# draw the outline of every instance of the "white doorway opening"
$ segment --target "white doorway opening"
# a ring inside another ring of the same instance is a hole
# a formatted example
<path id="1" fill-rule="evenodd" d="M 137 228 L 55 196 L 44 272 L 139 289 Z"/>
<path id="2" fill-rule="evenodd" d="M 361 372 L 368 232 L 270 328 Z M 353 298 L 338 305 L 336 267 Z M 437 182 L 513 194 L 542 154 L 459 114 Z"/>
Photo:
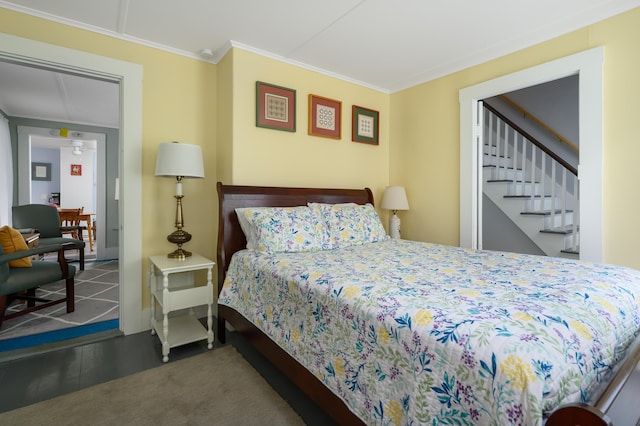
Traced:
<path id="1" fill-rule="evenodd" d="M 73 158 L 77 162 L 84 163 L 85 169 L 83 173 L 95 175 L 95 183 L 93 177 L 88 175 L 89 183 L 92 187 L 90 194 L 80 194 L 72 182 L 62 193 L 62 208 L 75 208 L 84 207 L 85 212 L 95 213 L 96 229 L 106 230 L 106 134 L 100 133 L 82 132 L 73 136 L 75 140 L 83 140 L 82 156 L 66 155 L 67 158 Z M 71 153 L 73 149 L 69 139 L 51 136 L 57 129 L 26 126 L 18 126 L 18 205 L 48 202 L 43 199 L 37 199 L 37 195 L 32 192 L 33 183 L 31 173 L 32 151 L 34 147 L 34 140 L 38 141 L 36 146 L 53 149 L 62 152 Z M 101 260 L 118 258 L 118 248 L 105 246 L 105 238 L 95 240 L 94 245 L 97 260 Z M 95 168 L 87 168 L 91 163 L 95 163 Z M 61 173 L 61 179 L 69 173 Z M 61 183 L 63 189 L 65 184 Z M 93 157 L 95 153 L 95 162 Z"/>
<path id="2" fill-rule="evenodd" d="M 17 63 L 73 73 L 94 78 L 104 79 L 118 83 L 120 88 L 120 114 L 119 167 L 119 233 L 120 313 L 119 328 L 126 334 L 136 333 L 149 328 L 143 324 L 142 305 L 142 249 L 141 185 L 142 153 L 141 145 L 142 137 L 142 65 L 135 64 L 54 45 L 0 33 L 0 58 Z"/>
<path id="3" fill-rule="evenodd" d="M 480 129 L 479 122 L 478 101 L 493 96 L 577 74 L 579 75 L 579 136 L 580 142 L 579 169 L 581 210 L 580 259 L 596 262 L 602 262 L 603 254 L 602 233 L 603 185 L 603 77 L 604 47 L 599 47 L 462 89 L 459 94 L 460 108 L 460 247 L 477 248 L 481 229 L 480 217 L 482 208 L 482 152 L 477 143 Z"/>

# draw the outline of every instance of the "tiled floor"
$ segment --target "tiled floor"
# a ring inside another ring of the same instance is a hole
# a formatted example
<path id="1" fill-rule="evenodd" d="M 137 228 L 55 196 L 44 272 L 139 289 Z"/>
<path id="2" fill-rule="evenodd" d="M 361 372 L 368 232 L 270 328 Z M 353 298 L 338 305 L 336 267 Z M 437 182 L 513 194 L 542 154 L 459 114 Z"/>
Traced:
<path id="1" fill-rule="evenodd" d="M 0 330 L 0 340 L 13 338 L 98 322 L 119 318 L 119 273 L 117 260 L 110 261 L 93 261 L 85 262 L 85 270 L 81 272 L 76 262 L 75 293 L 75 312 L 67 313 L 65 304 L 60 304 L 19 317 L 4 321 Z M 65 294 L 64 280 L 57 283 L 45 286 L 38 290 L 38 294 L 45 298 L 50 293 Z M 14 305 L 6 311 L 10 312 L 21 307 Z"/>
<path id="2" fill-rule="evenodd" d="M 34 349 L 31 354 L 23 351 L 20 358 L 15 359 L 0 355 L 0 413 L 9 410 L 34 403 L 110 380 L 162 365 L 161 346 L 157 337 L 147 332 L 126 336 L 109 337 L 103 340 L 41 353 Z M 233 333 L 228 333 L 227 342 L 236 348 L 271 385 L 301 416 L 308 425 L 332 425 L 330 418 L 305 396 L 267 361 L 250 347 L 242 338 Z M 202 341 L 170 349 L 170 362 L 208 351 L 206 341 Z M 214 349 L 222 346 L 217 340 Z"/>

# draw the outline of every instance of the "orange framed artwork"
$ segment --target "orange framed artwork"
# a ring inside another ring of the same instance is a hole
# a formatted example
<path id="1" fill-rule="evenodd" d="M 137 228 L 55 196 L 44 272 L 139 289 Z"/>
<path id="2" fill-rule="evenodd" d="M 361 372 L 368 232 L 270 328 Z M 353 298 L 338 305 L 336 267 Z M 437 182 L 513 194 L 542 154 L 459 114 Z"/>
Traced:
<path id="1" fill-rule="evenodd" d="M 339 101 L 310 94 L 309 97 L 309 123 L 308 134 L 316 136 L 337 139 L 341 139 L 341 101 Z"/>

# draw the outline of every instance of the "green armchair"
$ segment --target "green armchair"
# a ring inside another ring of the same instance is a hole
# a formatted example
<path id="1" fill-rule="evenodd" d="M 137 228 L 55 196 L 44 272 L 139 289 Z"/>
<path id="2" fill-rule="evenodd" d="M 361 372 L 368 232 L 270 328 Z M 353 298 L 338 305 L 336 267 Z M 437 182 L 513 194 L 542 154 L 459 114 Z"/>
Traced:
<path id="1" fill-rule="evenodd" d="M 13 318 L 60 303 L 66 302 L 67 312 L 71 313 L 75 310 L 74 279 L 76 270 L 74 266 L 68 264 L 64 256 L 64 252 L 67 247 L 63 244 L 55 244 L 6 254 L 0 244 L 0 328 L 5 319 Z M 65 280 L 66 293 L 65 297 L 52 300 L 41 299 L 36 296 L 36 289 L 44 285 L 54 283 L 61 280 Z M 33 261 L 31 267 L 11 267 L 8 262 L 28 256 L 38 255 L 53 252 L 58 252 L 58 262 L 38 261 Z M 14 300 L 26 300 L 26 307 L 16 312 L 6 315 L 6 310 Z"/>
<path id="2" fill-rule="evenodd" d="M 79 252 L 79 260 L 80 270 L 84 270 L 85 257 L 84 253 L 85 243 L 82 239 L 82 234 L 83 226 L 75 226 L 65 227 L 61 226 L 60 217 L 56 207 L 43 204 L 27 204 L 29 205 L 12 206 L 12 216 L 13 228 L 20 229 L 35 229 L 39 234 L 39 245 L 43 246 L 55 244 L 65 244 L 66 249 L 77 249 Z M 63 237 L 62 231 L 71 231 L 78 230 L 79 239 Z"/>

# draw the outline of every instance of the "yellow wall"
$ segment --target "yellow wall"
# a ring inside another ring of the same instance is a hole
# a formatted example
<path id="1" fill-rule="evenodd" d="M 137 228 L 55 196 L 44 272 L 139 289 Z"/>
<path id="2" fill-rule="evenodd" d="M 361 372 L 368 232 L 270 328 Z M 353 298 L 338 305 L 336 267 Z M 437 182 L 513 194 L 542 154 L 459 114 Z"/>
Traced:
<path id="1" fill-rule="evenodd" d="M 637 242 L 640 235 L 640 223 L 636 218 L 640 203 L 636 187 L 640 179 L 640 169 L 636 166 L 640 153 L 640 140 L 637 135 L 640 57 L 637 43 L 640 38 L 640 8 L 535 46 L 391 95 L 391 123 L 390 182 L 406 185 L 411 211 L 400 213 L 403 226 L 403 236 L 412 239 L 457 245 L 459 240 L 459 106 L 458 97 L 460 89 L 598 46 L 605 46 L 604 83 L 604 230 L 604 261 L 640 269 Z"/>
<path id="2" fill-rule="evenodd" d="M 236 49 L 233 53 L 233 164 L 232 179 L 234 184 L 356 188 L 371 187 L 377 200 L 388 183 L 389 123 L 389 95 L 245 51 Z M 257 80 L 296 90 L 296 132 L 281 131 L 255 126 L 256 116 L 256 105 L 255 84 Z M 313 94 L 343 102 L 341 108 L 342 129 L 340 140 L 308 135 L 308 94 Z M 351 109 L 353 104 L 380 111 L 380 142 L 378 146 L 351 142 Z"/>
<path id="3" fill-rule="evenodd" d="M 217 101 L 218 105 L 218 127 L 217 132 L 218 136 L 217 147 L 217 180 L 226 183 L 232 182 L 233 132 L 233 51 L 231 51 L 217 64 L 218 72 L 218 97 Z"/>
<path id="4" fill-rule="evenodd" d="M 387 184 L 406 185 L 411 211 L 400 213 L 403 223 L 403 237 L 457 245 L 459 240 L 459 114 L 458 91 L 464 87 L 597 46 L 605 46 L 604 165 L 604 251 L 605 261 L 640 268 L 640 261 L 634 244 L 640 234 L 640 225 L 635 218 L 640 202 L 631 185 L 640 181 L 640 170 L 635 164 L 640 155 L 640 144 L 636 135 L 639 55 L 636 43 L 640 38 L 640 8 L 522 51 L 391 95 L 385 94 L 241 50 L 235 49 L 218 64 L 214 65 L 6 10 L 0 8 L 0 26 L 3 32 L 143 65 L 143 166 L 142 170 L 143 210 L 143 257 L 173 249 L 165 239 L 173 225 L 173 181 L 153 176 L 157 143 L 173 140 L 202 145 L 205 158 L 205 180 L 188 180 L 185 185 L 185 229 L 197 235 L 189 245 L 190 249 L 214 258 L 217 222 L 216 181 L 222 178 L 226 183 L 339 187 L 371 187 L 378 201 Z M 263 81 L 297 90 L 297 131 L 293 133 L 255 127 L 255 80 Z M 307 135 L 309 93 L 342 101 L 342 140 L 335 140 Z M 353 103 L 380 111 L 380 146 L 373 146 L 351 142 L 351 107 Z"/>

